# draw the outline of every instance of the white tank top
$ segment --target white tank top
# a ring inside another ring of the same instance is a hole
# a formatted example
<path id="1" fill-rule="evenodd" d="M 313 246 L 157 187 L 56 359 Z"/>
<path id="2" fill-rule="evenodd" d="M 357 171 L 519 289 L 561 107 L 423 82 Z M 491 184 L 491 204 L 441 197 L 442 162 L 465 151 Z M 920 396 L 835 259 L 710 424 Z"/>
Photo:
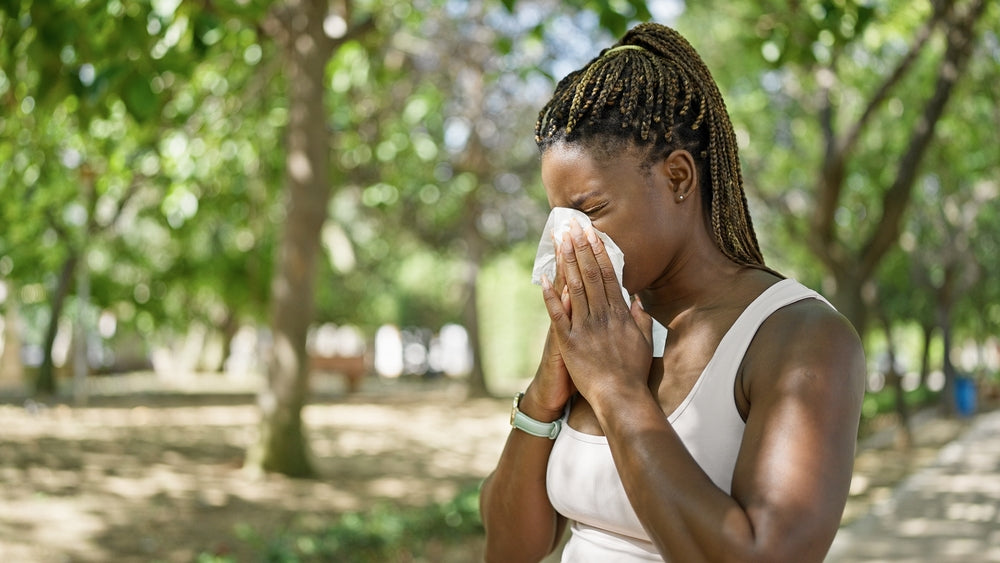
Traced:
<path id="1" fill-rule="evenodd" d="M 572 536 L 563 551 L 562 561 L 568 563 L 598 563 L 663 561 L 638 519 L 628 500 L 614 463 L 606 437 L 580 433 L 565 423 L 568 411 L 549 457 L 547 469 L 547 490 L 550 501 L 556 510 L 571 521 Z M 750 343 L 763 321 L 780 308 L 803 299 L 814 298 L 827 302 L 820 295 L 789 278 L 778 282 L 767 289 L 747 307 L 723 337 L 709 362 L 685 399 L 667 419 L 693 457 L 718 487 L 730 494 L 733 473 L 745 426 L 734 400 L 735 377 Z M 657 341 L 653 346 L 662 357 L 663 344 Z"/>

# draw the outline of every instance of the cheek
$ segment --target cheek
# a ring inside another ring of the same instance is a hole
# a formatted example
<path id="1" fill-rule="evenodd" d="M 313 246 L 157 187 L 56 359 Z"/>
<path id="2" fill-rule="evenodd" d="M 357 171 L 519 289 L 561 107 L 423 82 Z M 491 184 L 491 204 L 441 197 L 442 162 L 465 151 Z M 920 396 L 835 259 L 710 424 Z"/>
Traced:
<path id="1" fill-rule="evenodd" d="M 663 256 L 659 249 L 661 242 L 655 231 L 630 230 L 630 232 L 621 236 L 621 240 L 612 237 L 625 255 L 625 265 L 623 275 L 623 284 L 631 294 L 646 288 L 642 285 L 650 283 L 658 276 L 659 259 Z"/>

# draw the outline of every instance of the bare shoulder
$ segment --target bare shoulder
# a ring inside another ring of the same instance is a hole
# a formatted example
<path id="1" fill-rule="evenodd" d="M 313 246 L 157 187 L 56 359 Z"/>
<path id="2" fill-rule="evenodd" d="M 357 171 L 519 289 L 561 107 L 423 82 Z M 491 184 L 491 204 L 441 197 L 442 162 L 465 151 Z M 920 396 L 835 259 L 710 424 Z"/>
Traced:
<path id="1" fill-rule="evenodd" d="M 763 322 L 754 339 L 743 364 L 743 383 L 746 396 L 753 402 L 754 391 L 790 385 L 794 387 L 808 383 L 814 392 L 846 387 L 856 392 L 859 401 L 863 389 L 865 362 L 862 344 L 852 324 L 842 315 L 827 304 L 817 299 L 805 299 L 779 309 Z"/>

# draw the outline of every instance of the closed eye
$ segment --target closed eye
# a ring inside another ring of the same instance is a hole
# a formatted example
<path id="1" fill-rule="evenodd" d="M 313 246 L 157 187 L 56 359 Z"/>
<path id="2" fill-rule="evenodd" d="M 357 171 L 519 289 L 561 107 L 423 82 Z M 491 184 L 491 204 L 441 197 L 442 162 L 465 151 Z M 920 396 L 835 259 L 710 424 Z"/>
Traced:
<path id="1" fill-rule="evenodd" d="M 598 211 L 606 205 L 607 201 L 601 192 L 595 190 L 590 192 L 578 194 L 567 202 L 568 206 L 589 215 Z"/>

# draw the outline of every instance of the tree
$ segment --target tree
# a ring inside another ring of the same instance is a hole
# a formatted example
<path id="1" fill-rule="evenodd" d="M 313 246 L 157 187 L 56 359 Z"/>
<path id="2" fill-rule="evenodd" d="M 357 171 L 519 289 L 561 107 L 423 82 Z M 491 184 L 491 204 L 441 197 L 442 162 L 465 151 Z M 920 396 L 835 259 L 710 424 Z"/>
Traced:
<path id="1" fill-rule="evenodd" d="M 0 120 L 0 176 L 4 177 L 0 220 L 11 227 L 0 232 L 0 251 L 10 263 L 3 274 L 35 297 L 48 293 L 44 311 L 40 298 L 24 303 L 31 344 L 41 343 L 43 360 L 36 386 L 41 392 L 55 392 L 51 344 L 67 310 L 77 319 L 97 309 L 113 314 L 123 332 L 137 330 L 151 346 L 156 328 L 176 329 L 198 319 L 218 324 L 235 315 L 252 314 L 267 298 L 256 288 L 254 271 L 270 272 L 269 260 L 262 265 L 248 249 L 269 247 L 268 178 L 272 173 L 271 151 L 259 151 L 249 140 L 266 147 L 271 138 L 268 124 L 282 108 L 266 91 L 268 69 L 252 72 L 262 57 L 253 26 L 261 9 L 253 3 L 182 4 L 42 2 L 23 1 L 0 4 L 0 94 L 7 119 Z M 79 279 L 92 288 L 83 299 L 75 286 Z M 44 335 L 33 335 L 39 324 Z"/>
<path id="2" fill-rule="evenodd" d="M 18 86 L 12 89 L 5 85 L 6 106 L 15 118 L 4 123 L 18 138 L 9 137 L 0 150 L 13 157 L 14 170 L 7 166 L 3 216 L 7 225 L 17 225 L 0 242 L 16 259 L 11 276 L 25 281 L 39 278 L 56 261 L 59 265 L 50 284 L 48 321 L 42 348 L 43 357 L 35 383 L 36 391 L 48 395 L 56 391 L 51 351 L 64 307 L 92 239 L 113 227 L 145 178 L 130 168 L 135 159 L 155 150 L 156 118 L 172 92 L 165 88 L 155 93 L 150 86 L 153 76 L 166 70 L 177 71 L 187 53 L 163 42 L 176 13 L 162 13 L 147 6 L 108 6 L 62 2 L 43 4 L 25 0 L 0 6 L 3 76 Z M 52 244 L 34 245 L 39 238 Z M 120 49 L 123 42 L 130 46 L 126 53 Z M 150 54 L 159 47 L 159 57 Z"/>
<path id="3" fill-rule="evenodd" d="M 780 214 L 790 241 L 805 241 L 811 255 L 825 271 L 824 285 L 835 304 L 863 333 L 874 294 L 872 283 L 880 261 L 897 243 L 925 155 L 956 85 L 963 77 L 977 40 L 986 2 L 981 0 L 933 2 L 920 11 L 894 4 L 881 11 L 865 2 L 809 2 L 778 6 L 768 2 L 757 3 L 737 17 L 754 33 L 743 40 L 770 63 L 771 69 L 751 76 L 738 88 L 744 92 L 762 85 L 768 97 L 755 103 L 758 116 L 738 115 L 738 121 L 772 128 L 774 143 L 750 153 L 748 181 L 758 195 Z M 816 164 L 814 181 L 802 174 L 802 159 Z M 772 156 L 771 151 L 784 153 L 784 157 Z M 912 21 L 917 13 L 923 21 Z"/>
<path id="4" fill-rule="evenodd" d="M 948 412 L 954 412 L 953 388 L 956 371 L 950 358 L 955 343 L 963 340 L 955 334 L 980 335 L 989 334 L 990 316 L 984 312 L 996 298 L 991 284 L 986 282 L 993 260 L 986 258 L 996 243 L 995 229 L 989 227 L 998 188 L 995 181 L 997 166 L 990 141 L 999 116 L 992 95 L 985 85 L 996 79 L 996 56 L 983 44 L 970 61 L 967 79 L 958 85 L 954 96 L 963 101 L 941 118 L 937 131 L 938 142 L 929 147 L 925 158 L 926 170 L 915 186 L 912 211 L 908 216 L 898 249 L 890 253 L 879 268 L 877 297 L 878 307 L 895 323 L 912 322 L 921 328 L 923 335 L 920 374 L 923 383 L 929 371 L 929 352 L 933 335 L 939 332 L 943 341 L 942 371 L 946 377 L 942 403 Z"/>
<path id="5" fill-rule="evenodd" d="M 290 0 L 272 14 L 268 22 L 271 32 L 284 47 L 289 90 L 289 119 L 286 135 L 286 189 L 284 230 L 279 247 L 271 293 L 271 340 L 267 363 L 267 386 L 260 392 L 259 401 L 262 415 L 258 443 L 248 454 L 248 467 L 295 476 L 307 476 L 313 473 L 300 416 L 308 393 L 308 360 L 306 341 L 308 328 L 313 319 L 316 266 L 320 253 L 320 233 L 325 221 L 330 193 L 330 157 L 331 143 L 324 105 L 327 63 L 338 47 L 369 28 L 370 21 L 359 23 L 352 18 L 352 2 L 344 1 L 342 14 L 332 15 L 327 0 Z M 328 34 L 324 24 L 336 16 L 347 28 L 339 34 Z"/>

